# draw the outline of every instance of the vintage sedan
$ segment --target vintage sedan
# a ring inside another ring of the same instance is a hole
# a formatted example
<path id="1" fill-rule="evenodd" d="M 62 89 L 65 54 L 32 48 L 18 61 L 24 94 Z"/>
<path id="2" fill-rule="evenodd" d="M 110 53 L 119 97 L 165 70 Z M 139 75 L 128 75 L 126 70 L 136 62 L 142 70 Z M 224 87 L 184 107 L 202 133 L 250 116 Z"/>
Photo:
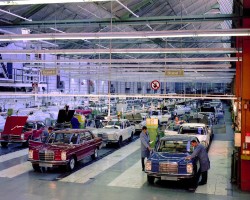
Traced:
<path id="1" fill-rule="evenodd" d="M 196 136 L 203 145 L 208 149 L 211 141 L 213 137 L 212 129 L 205 124 L 201 123 L 183 123 L 185 124 L 181 124 L 179 129 L 178 134 L 186 134 Z"/>
<path id="2" fill-rule="evenodd" d="M 38 142 L 34 141 L 30 141 L 28 159 L 32 164 L 34 170 L 39 171 L 41 167 L 66 166 L 67 170 L 70 171 L 74 170 L 77 162 L 83 159 L 88 156 L 91 156 L 92 159 L 96 159 L 98 155 L 98 151 L 102 143 L 102 139 L 94 136 L 92 132 L 88 130 L 74 129 L 66 129 L 64 130 L 59 130 L 54 132 L 50 135 L 45 143 Z"/>
<path id="3" fill-rule="evenodd" d="M 41 134 L 45 127 L 45 124 L 41 121 L 27 121 L 28 116 L 8 116 L 6 120 L 5 126 L 3 131 L 0 135 L 0 139 L 1 145 L 2 147 L 6 147 L 9 143 L 22 143 L 23 146 L 28 146 L 28 143 L 31 138 L 40 138 L 40 134 Z"/>
<path id="4" fill-rule="evenodd" d="M 187 160 L 184 158 L 189 155 L 193 152 L 193 148 L 191 145 L 191 141 L 194 139 L 198 141 L 198 138 L 192 136 L 186 135 L 169 135 L 161 138 L 156 145 L 155 151 L 151 154 L 145 165 L 145 171 L 147 174 L 147 179 L 150 184 L 154 183 L 155 178 L 159 178 L 161 180 L 167 180 L 176 181 L 184 179 L 189 181 L 189 185 L 195 184 L 195 176 L 197 172 L 197 159 Z"/>
<path id="5" fill-rule="evenodd" d="M 104 143 L 108 144 L 109 143 L 116 143 L 120 148 L 122 145 L 124 140 L 127 140 L 132 141 L 135 131 L 135 126 L 131 125 L 129 121 L 126 119 L 114 119 L 110 121 L 109 121 L 105 127 L 101 129 L 96 129 L 98 130 L 93 131 L 97 136 L 102 137 Z"/>

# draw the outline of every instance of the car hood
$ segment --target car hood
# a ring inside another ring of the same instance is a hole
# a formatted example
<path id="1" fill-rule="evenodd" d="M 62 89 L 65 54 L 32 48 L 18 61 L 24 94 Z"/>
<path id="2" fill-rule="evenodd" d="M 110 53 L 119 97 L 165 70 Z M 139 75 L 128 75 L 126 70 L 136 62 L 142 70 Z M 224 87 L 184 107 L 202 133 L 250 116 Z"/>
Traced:
<path id="1" fill-rule="evenodd" d="M 57 123 L 59 123 L 70 122 L 74 114 L 75 110 L 69 110 L 67 114 L 65 110 L 59 110 L 57 121 Z"/>
<path id="2" fill-rule="evenodd" d="M 9 134 L 20 135 L 22 133 L 23 129 L 24 126 L 27 120 L 28 116 L 8 116 L 6 120 L 6 121 L 3 132 L 1 133 L 4 134 Z"/>
<path id="3" fill-rule="evenodd" d="M 188 151 L 187 153 L 167 153 L 157 152 L 153 152 L 149 158 L 152 162 L 175 162 L 179 164 L 182 164 L 187 163 L 187 160 L 185 160 L 185 157 L 189 155 Z"/>
<path id="4" fill-rule="evenodd" d="M 43 144 L 33 147 L 34 148 L 39 151 L 66 151 L 72 149 L 76 148 L 75 147 L 75 145 L 65 144 Z"/>

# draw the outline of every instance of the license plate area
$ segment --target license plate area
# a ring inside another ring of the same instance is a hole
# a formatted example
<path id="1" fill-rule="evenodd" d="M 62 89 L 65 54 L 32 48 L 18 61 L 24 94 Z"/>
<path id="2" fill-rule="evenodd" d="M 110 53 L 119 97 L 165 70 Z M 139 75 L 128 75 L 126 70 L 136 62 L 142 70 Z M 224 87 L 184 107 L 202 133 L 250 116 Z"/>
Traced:
<path id="1" fill-rule="evenodd" d="M 161 176 L 161 180 L 165 180 L 176 181 L 178 180 L 177 177 Z"/>
<path id="2" fill-rule="evenodd" d="M 42 167 L 53 167 L 53 165 L 52 164 L 44 163 L 39 163 L 39 166 Z"/>

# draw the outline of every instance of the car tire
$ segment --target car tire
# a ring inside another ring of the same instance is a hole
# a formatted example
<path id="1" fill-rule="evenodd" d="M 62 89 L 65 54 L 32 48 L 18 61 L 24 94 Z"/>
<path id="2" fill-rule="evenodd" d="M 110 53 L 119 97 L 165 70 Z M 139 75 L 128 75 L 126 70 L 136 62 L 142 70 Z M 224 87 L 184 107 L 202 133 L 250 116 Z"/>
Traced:
<path id="1" fill-rule="evenodd" d="M 147 180 L 149 184 L 154 184 L 155 177 L 153 176 L 151 176 L 147 175 Z"/>
<path id="2" fill-rule="evenodd" d="M 41 171 L 39 165 L 37 164 L 32 164 L 32 166 L 34 170 L 34 171 L 39 172 Z"/>
<path id="3" fill-rule="evenodd" d="M 98 156 L 98 148 L 96 148 L 94 152 L 95 153 L 91 155 L 91 157 L 94 161 Z"/>
<path id="4" fill-rule="evenodd" d="M 117 144 L 117 145 L 119 148 L 122 147 L 123 139 L 122 141 L 122 136 L 120 136 L 118 141 Z"/>
<path id="5" fill-rule="evenodd" d="M 76 165 L 76 161 L 75 157 L 72 156 L 69 160 L 68 164 L 67 165 L 67 171 L 73 171 L 75 169 Z"/>
<path id="6" fill-rule="evenodd" d="M 9 142 L 1 142 L 1 146 L 5 148 L 7 147 L 8 143 Z"/>
<path id="7" fill-rule="evenodd" d="M 131 136 L 129 139 L 130 142 L 134 141 L 133 140 L 134 133 L 132 131 Z"/>

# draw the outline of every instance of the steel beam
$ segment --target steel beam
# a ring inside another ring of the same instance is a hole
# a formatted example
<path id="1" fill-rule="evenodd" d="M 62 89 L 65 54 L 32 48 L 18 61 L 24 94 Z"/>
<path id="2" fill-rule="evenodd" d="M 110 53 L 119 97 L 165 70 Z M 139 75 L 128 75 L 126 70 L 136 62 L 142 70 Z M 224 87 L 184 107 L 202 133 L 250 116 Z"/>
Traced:
<path id="1" fill-rule="evenodd" d="M 83 59 L 53 60 L 11 60 L 13 59 L 7 60 L 9 59 L 2 60 L 2 62 L 11 63 L 55 63 L 53 64 L 60 63 L 107 63 L 105 64 L 114 63 L 141 63 L 175 63 L 196 62 L 237 62 L 242 61 L 242 59 L 237 57 L 203 57 L 205 58 L 200 57 L 198 58 L 165 58 L 145 59 Z"/>
<path id="2" fill-rule="evenodd" d="M 150 25 L 157 24 L 176 24 L 193 23 L 210 22 L 230 20 L 238 20 L 241 18 L 235 15 L 229 14 L 218 14 L 214 15 L 201 15 L 179 16 L 168 16 L 146 17 L 142 17 L 136 18 L 136 17 L 125 19 L 112 18 L 112 25 L 133 25 L 138 26 L 150 24 Z M 6 24 L 2 23 L 0 24 L 2 28 L 14 28 L 18 27 L 29 28 L 50 28 L 56 26 L 58 28 L 84 27 L 84 26 L 88 27 L 93 26 L 108 26 L 111 22 L 111 18 L 106 18 L 102 19 L 91 19 L 71 20 L 67 20 L 35 21 L 17 23 L 18 21 L 14 21 L 13 24 Z M 38 9 L 40 9 L 45 5 L 41 5 Z M 24 15 L 27 17 L 28 15 Z"/>
<path id="3" fill-rule="evenodd" d="M 0 54 L 67 54 L 65 55 L 71 54 L 76 55 L 85 54 L 89 55 L 90 54 L 121 54 L 223 54 L 240 53 L 241 51 L 234 48 L 156 48 L 152 49 L 148 48 L 142 48 L 140 49 L 64 49 L 42 50 L 1 50 L 0 48 Z"/>

